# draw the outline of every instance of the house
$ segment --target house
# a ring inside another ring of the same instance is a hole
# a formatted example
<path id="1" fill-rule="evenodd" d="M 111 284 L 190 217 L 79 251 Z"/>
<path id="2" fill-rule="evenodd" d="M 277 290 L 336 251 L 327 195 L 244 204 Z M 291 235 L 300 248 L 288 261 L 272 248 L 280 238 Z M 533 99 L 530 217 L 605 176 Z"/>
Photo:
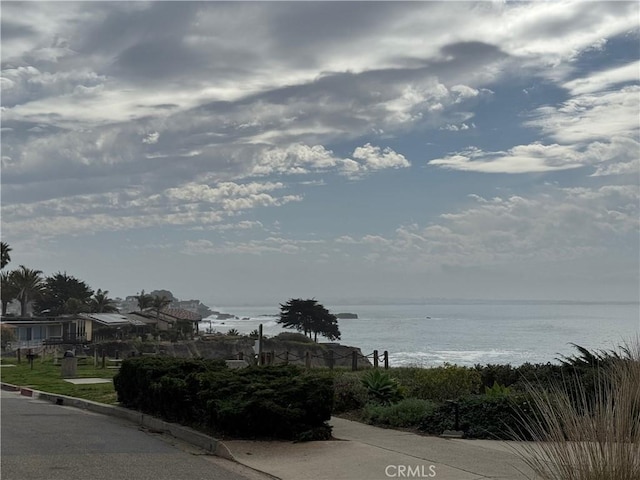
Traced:
<path id="1" fill-rule="evenodd" d="M 72 315 L 67 316 L 47 317 L 1 317 L 0 324 L 13 329 L 17 340 L 12 346 L 16 348 L 31 348 L 49 344 L 74 343 L 82 343 L 91 341 L 92 335 L 92 322 Z"/>
<path id="2" fill-rule="evenodd" d="M 165 331 L 175 326 L 179 323 L 185 322 L 189 323 L 193 332 L 198 332 L 198 325 L 202 318 L 200 314 L 185 309 L 177 308 L 167 307 L 157 312 L 151 309 L 140 311 L 130 312 L 127 316 L 141 321 L 148 325 L 155 326 L 158 330 Z"/>
<path id="3" fill-rule="evenodd" d="M 142 333 L 146 323 L 138 319 L 129 317 L 125 315 L 113 313 L 80 313 L 78 317 L 91 323 L 92 328 L 97 340 L 103 339 L 106 332 L 108 337 L 118 337 L 119 332 L 133 328 L 139 332 L 137 333 Z"/>

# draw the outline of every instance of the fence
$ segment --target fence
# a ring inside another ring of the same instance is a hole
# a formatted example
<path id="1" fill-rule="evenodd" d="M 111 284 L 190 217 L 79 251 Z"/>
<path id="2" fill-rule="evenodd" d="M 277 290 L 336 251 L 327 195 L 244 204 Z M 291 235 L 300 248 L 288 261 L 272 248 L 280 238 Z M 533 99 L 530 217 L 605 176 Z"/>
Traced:
<path id="1" fill-rule="evenodd" d="M 351 369 L 355 371 L 366 364 L 361 361 L 366 359 L 372 362 L 366 362 L 367 366 L 373 365 L 373 368 L 379 368 L 381 363 L 385 370 L 389 368 L 389 354 L 386 350 L 380 355 L 378 350 L 374 350 L 370 355 L 363 355 L 354 350 L 344 355 L 335 355 L 334 351 L 330 350 L 325 354 L 319 355 L 306 351 L 303 356 L 297 355 L 287 351 L 277 354 L 274 350 L 267 352 L 262 352 L 257 359 L 259 365 L 289 364 L 290 362 L 303 361 L 306 368 L 311 368 L 313 359 L 321 359 L 325 365 L 332 369 L 336 366 L 336 361 L 350 358 Z M 237 357 L 238 360 L 243 360 L 244 356 L 243 352 L 238 352 Z"/>

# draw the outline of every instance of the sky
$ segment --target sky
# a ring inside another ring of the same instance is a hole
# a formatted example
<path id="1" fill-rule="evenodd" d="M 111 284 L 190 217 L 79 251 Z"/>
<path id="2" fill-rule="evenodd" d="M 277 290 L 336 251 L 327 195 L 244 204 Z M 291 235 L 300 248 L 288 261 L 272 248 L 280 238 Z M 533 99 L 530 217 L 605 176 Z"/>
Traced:
<path id="1" fill-rule="evenodd" d="M 180 299 L 198 298 L 213 305 L 285 303 L 289 298 L 315 298 L 324 303 L 414 301 L 437 298 L 638 301 L 640 285 L 640 105 L 640 7 L 638 2 L 103 2 L 1 2 L 1 235 L 12 248 L 10 269 L 22 264 L 48 275 L 61 271 L 120 297 L 157 289 L 169 289 Z"/>

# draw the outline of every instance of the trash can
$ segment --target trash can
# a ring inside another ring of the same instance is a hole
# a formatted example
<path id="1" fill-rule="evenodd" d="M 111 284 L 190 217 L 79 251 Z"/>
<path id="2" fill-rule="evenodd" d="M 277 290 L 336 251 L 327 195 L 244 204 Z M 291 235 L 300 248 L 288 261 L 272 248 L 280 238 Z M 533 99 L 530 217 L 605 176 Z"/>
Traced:
<path id="1" fill-rule="evenodd" d="M 62 378 L 72 378 L 76 376 L 77 372 L 77 363 L 78 361 L 73 351 L 69 350 L 64 353 L 61 364 L 61 374 Z"/>

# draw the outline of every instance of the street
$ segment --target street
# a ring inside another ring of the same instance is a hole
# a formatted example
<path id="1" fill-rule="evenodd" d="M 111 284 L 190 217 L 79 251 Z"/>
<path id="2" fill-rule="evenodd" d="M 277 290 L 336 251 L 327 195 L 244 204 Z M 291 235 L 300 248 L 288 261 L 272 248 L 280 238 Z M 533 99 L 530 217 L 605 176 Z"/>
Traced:
<path id="1" fill-rule="evenodd" d="M 0 391 L 1 422 L 1 479 L 6 480 L 232 480 L 263 480 L 271 478 L 234 462 L 206 454 L 197 448 L 167 436 L 143 431 L 138 426 L 120 419 L 30 398 L 14 392 Z"/>

